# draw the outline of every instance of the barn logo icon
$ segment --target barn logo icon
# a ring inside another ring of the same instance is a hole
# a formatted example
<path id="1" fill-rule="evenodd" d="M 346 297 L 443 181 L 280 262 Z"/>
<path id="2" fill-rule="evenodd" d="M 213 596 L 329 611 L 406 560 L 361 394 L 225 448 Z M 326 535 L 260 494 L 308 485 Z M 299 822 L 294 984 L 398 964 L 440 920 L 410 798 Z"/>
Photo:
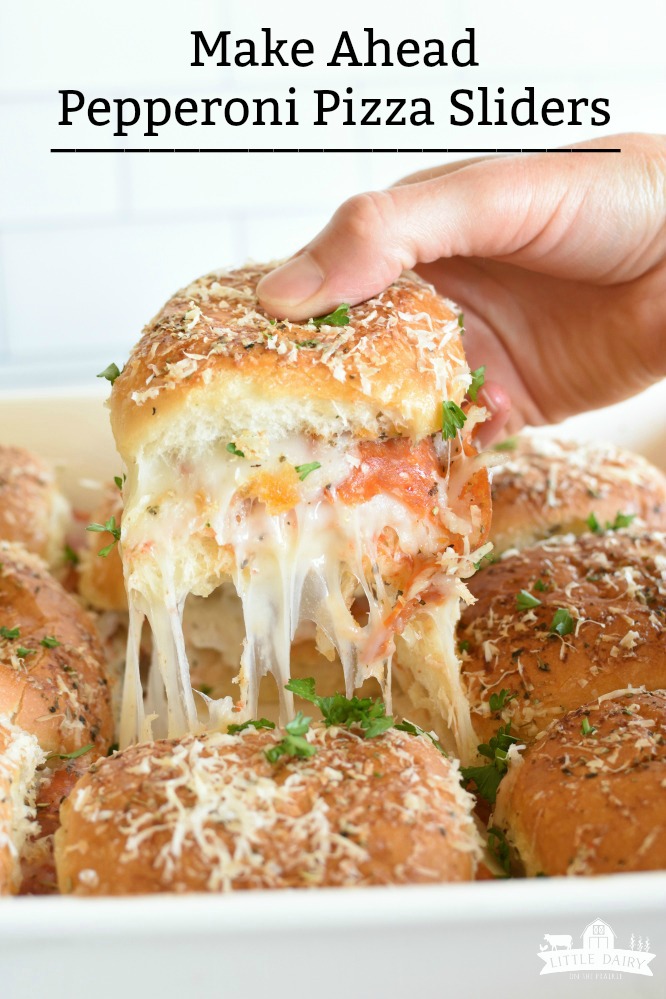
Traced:
<path id="1" fill-rule="evenodd" d="M 650 939 L 632 934 L 625 948 L 616 945 L 616 934 L 606 922 L 598 918 L 589 923 L 580 936 L 581 944 L 577 946 L 577 939 L 571 935 L 546 933 L 540 946 L 538 956 L 543 962 L 540 975 L 566 972 L 581 973 L 580 977 L 599 977 L 599 972 L 605 977 L 618 977 L 622 974 L 654 975 L 648 964 L 656 957 L 650 950 Z"/>

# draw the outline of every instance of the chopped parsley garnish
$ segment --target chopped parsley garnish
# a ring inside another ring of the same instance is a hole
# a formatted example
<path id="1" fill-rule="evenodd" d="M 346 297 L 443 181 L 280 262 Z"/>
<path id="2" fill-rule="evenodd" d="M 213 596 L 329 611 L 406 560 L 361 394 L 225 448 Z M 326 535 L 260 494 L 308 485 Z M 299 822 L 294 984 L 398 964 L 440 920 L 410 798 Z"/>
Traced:
<path id="1" fill-rule="evenodd" d="M 227 733 L 233 735 L 246 730 L 251 727 L 257 730 L 264 729 L 275 729 L 275 724 L 271 721 L 265 718 L 261 718 L 259 719 L 251 719 L 239 724 L 230 724 L 227 729 Z"/>
<path id="2" fill-rule="evenodd" d="M 79 556 L 75 550 L 67 543 L 64 548 L 64 559 L 68 562 L 75 566 L 79 564 L 80 560 Z"/>
<path id="3" fill-rule="evenodd" d="M 475 570 L 478 571 L 485 563 L 492 564 L 497 561 L 497 557 L 493 551 L 490 551 L 483 556 L 479 561 L 473 563 Z"/>
<path id="4" fill-rule="evenodd" d="M 516 597 L 516 605 L 518 610 L 522 611 L 526 611 L 541 605 L 541 600 L 537 598 L 525 590 L 520 590 Z"/>
<path id="5" fill-rule="evenodd" d="M 122 491 L 124 483 L 126 480 L 126 475 L 124 474 L 121 476 L 114 476 L 114 482 L 118 489 Z"/>
<path id="6" fill-rule="evenodd" d="M 613 522 L 610 526 L 609 530 L 618 530 L 627 527 L 632 523 L 636 516 L 636 514 L 626 514 L 618 512 Z"/>
<path id="7" fill-rule="evenodd" d="M 302 341 L 297 341 L 295 345 L 299 348 L 314 349 L 320 345 L 319 341 L 313 340 L 306 340 Z"/>
<path id="8" fill-rule="evenodd" d="M 315 694 L 315 679 L 311 678 L 291 679 L 286 685 L 286 689 L 317 706 L 321 712 L 325 726 L 357 725 L 363 730 L 365 738 L 372 738 L 382 734 L 394 725 L 393 716 L 387 716 L 384 703 L 379 699 L 353 697 L 349 699 L 339 693 L 325 697 Z"/>
<path id="9" fill-rule="evenodd" d="M 443 755 L 448 757 L 448 755 L 435 735 L 426 731 L 419 726 L 405 719 L 401 723 L 396 723 L 393 727 L 399 731 L 403 731 L 414 736 L 424 736 L 430 740 L 433 744 Z"/>
<path id="10" fill-rule="evenodd" d="M 94 744 L 90 743 L 78 749 L 66 754 L 54 753 L 49 754 L 46 758 L 47 762 L 52 759 L 69 760 L 73 760 L 78 758 L 87 753 L 94 748 Z M 111 751 L 109 750 L 109 755 Z"/>
<path id="11" fill-rule="evenodd" d="M 558 608 L 553 617 L 549 630 L 551 634 L 558 634 L 561 638 L 571 633 L 575 630 L 575 623 L 573 618 L 566 608 Z"/>
<path id="12" fill-rule="evenodd" d="M 476 766 L 462 767 L 460 771 L 463 780 L 467 782 L 474 781 L 480 796 L 491 804 L 495 804 L 497 790 L 501 781 L 508 769 L 508 753 L 510 746 L 518 742 L 518 739 L 510 734 L 511 722 L 504 726 L 500 726 L 496 735 L 491 738 L 488 744 L 482 744 L 477 747 L 480 754 L 491 761 L 486 766 Z"/>
<path id="13" fill-rule="evenodd" d="M 472 381 L 467 393 L 474 403 L 477 401 L 478 392 L 484 384 L 485 380 L 486 365 L 483 365 L 472 371 L 471 370 Z"/>
<path id="14" fill-rule="evenodd" d="M 455 402 L 446 400 L 442 404 L 442 435 L 443 439 L 455 438 L 458 432 L 464 425 L 467 418 L 463 411 Z"/>
<path id="15" fill-rule="evenodd" d="M 312 719 L 304 715 L 299 711 L 291 722 L 286 725 L 284 738 L 279 742 L 265 751 L 266 760 L 274 764 L 283 756 L 288 756 L 306 758 L 315 755 L 317 751 L 317 747 L 309 743 L 305 737 Z"/>
<path id="16" fill-rule="evenodd" d="M 615 531 L 629 526 L 635 518 L 637 514 L 625 514 L 618 511 L 613 522 L 606 521 L 605 526 L 603 528 L 594 512 L 590 513 L 586 521 L 588 528 L 595 533 L 600 534 L 606 531 Z"/>
<path id="17" fill-rule="evenodd" d="M 120 529 L 117 525 L 114 516 L 111 516 L 105 524 L 94 523 L 87 526 L 85 531 L 101 533 L 110 533 L 114 540 L 108 545 L 102 548 L 98 553 L 98 557 L 107 557 L 108 555 L 120 538 Z"/>
<path id="18" fill-rule="evenodd" d="M 312 322 L 317 328 L 324 325 L 329 326 L 340 327 L 348 325 L 351 321 L 348 312 L 350 305 L 347 303 L 343 303 L 330 313 L 320 317 L 312 318 Z"/>
<path id="19" fill-rule="evenodd" d="M 495 693 L 491 694 L 489 700 L 489 704 L 491 712 L 496 712 L 502 710 L 507 703 L 518 696 L 515 692 L 511 692 L 507 689 L 502 688 L 499 694 Z"/>
<path id="20" fill-rule="evenodd" d="M 549 584 L 544 583 L 539 577 L 534 584 L 533 589 L 539 592 L 547 592 L 550 588 Z"/>
<path id="21" fill-rule="evenodd" d="M 498 451 L 512 451 L 516 449 L 517 445 L 517 439 L 514 435 L 514 437 L 510 437 L 501 442 L 498 443 L 493 446 L 493 450 Z"/>
<path id="22" fill-rule="evenodd" d="M 35 650 L 31 650 L 21 646 L 19 646 L 16 650 L 17 657 L 23 659 L 30 655 L 35 654 Z"/>
<path id="23" fill-rule="evenodd" d="M 594 512 L 591 512 L 586 521 L 588 528 L 593 532 L 598 534 L 602 533 L 602 528 Z"/>
<path id="24" fill-rule="evenodd" d="M 312 472 L 320 468 L 321 468 L 321 463 L 317 461 L 295 466 L 295 469 L 301 481 L 304 481 L 307 476 Z"/>
<path id="25" fill-rule="evenodd" d="M 20 637 L 20 628 L 18 627 L 10 629 L 5 626 L 1 626 L 0 629 L 0 637 L 7 639 L 15 639 Z"/>
<path id="26" fill-rule="evenodd" d="M 241 450 L 237 448 L 235 442 L 229 442 L 226 446 L 226 451 L 238 457 L 243 458 L 245 457 L 245 453 Z"/>
<path id="27" fill-rule="evenodd" d="M 458 325 L 461 330 L 464 328 L 464 313 L 460 312 L 458 315 L 457 319 Z"/>
<path id="28" fill-rule="evenodd" d="M 467 640 L 460 640 L 458 643 L 458 652 L 463 653 L 468 652 L 470 648 L 470 642 Z"/>
<path id="29" fill-rule="evenodd" d="M 101 372 L 95 377 L 107 379 L 112 385 L 121 373 L 117 365 L 112 362 Z"/>
<path id="30" fill-rule="evenodd" d="M 487 840 L 489 852 L 497 861 L 507 876 L 511 876 L 510 849 L 503 831 L 495 826 L 488 828 L 488 835 Z"/>
<path id="31" fill-rule="evenodd" d="M 593 736 L 597 732 L 597 728 L 591 725 L 587 716 L 584 716 L 582 721 L 581 728 L 581 734 L 584 736 Z"/>
<path id="32" fill-rule="evenodd" d="M 40 645 L 46 648 L 52 649 L 61 646 L 62 643 L 56 638 L 53 636 L 44 636 L 40 642 Z"/>

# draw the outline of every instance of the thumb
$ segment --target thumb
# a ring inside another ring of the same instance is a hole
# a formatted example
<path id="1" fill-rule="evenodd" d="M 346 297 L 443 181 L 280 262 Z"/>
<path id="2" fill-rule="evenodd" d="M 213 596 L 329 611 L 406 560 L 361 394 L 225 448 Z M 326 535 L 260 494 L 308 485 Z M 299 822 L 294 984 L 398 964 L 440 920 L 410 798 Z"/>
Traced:
<path id="1" fill-rule="evenodd" d="M 444 257 L 461 256 L 503 257 L 517 253 L 524 247 L 529 247 L 556 213 L 569 177 L 560 164 L 559 172 L 537 155 L 528 162 L 526 158 L 508 158 L 477 161 L 436 178 L 376 192 L 357 195 L 342 204 L 325 228 L 301 251 L 262 279 L 257 288 L 261 304 L 275 316 L 304 319 L 325 314 L 344 302 L 355 304 L 383 291 L 406 269 Z"/>

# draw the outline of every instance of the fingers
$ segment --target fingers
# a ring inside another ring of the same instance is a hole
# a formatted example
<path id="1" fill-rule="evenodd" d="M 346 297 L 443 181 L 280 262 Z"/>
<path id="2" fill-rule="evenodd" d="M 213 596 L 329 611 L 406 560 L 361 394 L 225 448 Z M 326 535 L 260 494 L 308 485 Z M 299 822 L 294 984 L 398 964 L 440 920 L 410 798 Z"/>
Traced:
<path id="1" fill-rule="evenodd" d="M 276 316 L 302 319 L 325 314 L 344 302 L 353 304 L 379 293 L 405 269 L 443 257 L 484 257 L 508 262 L 562 278 L 598 280 L 615 275 L 624 251 L 609 234 L 628 228 L 626 190 L 639 182 L 634 175 L 644 168 L 632 153 L 635 136 L 598 139 L 595 145 L 620 145 L 626 139 L 629 155 L 561 155 L 546 154 L 488 158 L 447 165 L 433 175 L 383 191 L 357 195 L 342 205 L 322 232 L 297 255 L 263 279 L 257 290 L 263 306 Z M 580 143 L 582 151 L 591 143 Z"/>
<path id="2" fill-rule="evenodd" d="M 275 315 L 303 319 L 324 314 L 343 302 L 354 304 L 378 293 L 417 262 L 425 262 L 453 254 L 480 255 L 509 252 L 512 246 L 509 238 L 523 222 L 525 213 L 518 201 L 508 196 L 504 172 L 499 176 L 484 174 L 483 163 L 433 180 L 355 196 L 340 207 L 324 230 L 300 253 L 263 279 L 257 290 L 262 304 Z M 477 211 L 480 197 L 494 205 L 494 221 L 492 226 Z"/>
<path id="3" fill-rule="evenodd" d="M 502 432 L 508 423 L 511 413 L 511 401 L 506 391 L 497 383 L 491 381 L 485 383 L 478 395 L 478 402 L 487 409 L 490 415 L 488 420 L 480 426 L 476 439 L 482 449 L 487 448 L 503 436 Z"/>

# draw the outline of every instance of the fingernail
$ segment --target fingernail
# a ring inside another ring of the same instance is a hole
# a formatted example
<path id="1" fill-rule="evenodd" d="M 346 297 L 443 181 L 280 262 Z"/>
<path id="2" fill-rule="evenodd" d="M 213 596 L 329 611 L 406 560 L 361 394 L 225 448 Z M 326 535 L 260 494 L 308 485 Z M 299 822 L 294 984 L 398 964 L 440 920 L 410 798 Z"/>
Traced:
<path id="1" fill-rule="evenodd" d="M 489 382 L 480 389 L 478 401 L 481 405 L 488 409 L 493 415 L 508 409 L 508 398 L 504 390 L 497 383 Z"/>
<path id="2" fill-rule="evenodd" d="M 319 267 L 309 253 L 305 252 L 293 258 L 265 276 L 258 284 L 257 291 L 261 300 L 267 304 L 279 307 L 281 311 L 296 307 L 314 296 L 322 286 L 324 277 Z"/>

